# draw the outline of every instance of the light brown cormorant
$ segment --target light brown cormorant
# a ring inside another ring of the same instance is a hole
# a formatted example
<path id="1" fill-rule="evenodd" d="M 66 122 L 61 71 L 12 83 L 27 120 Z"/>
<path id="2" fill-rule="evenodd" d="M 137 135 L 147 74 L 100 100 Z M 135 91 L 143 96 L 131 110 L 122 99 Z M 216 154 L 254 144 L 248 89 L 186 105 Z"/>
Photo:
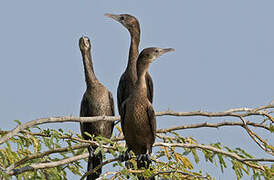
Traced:
<path id="1" fill-rule="evenodd" d="M 121 120 L 122 131 L 123 131 L 128 149 L 133 151 L 137 157 L 137 164 L 138 168 L 143 167 L 148 168 L 150 161 L 149 156 L 152 151 L 152 146 L 155 140 L 156 130 L 156 122 L 155 115 L 152 104 L 147 97 L 147 88 L 145 76 L 148 69 L 150 63 L 158 57 L 163 54 L 175 50 L 171 48 L 166 49 L 158 48 L 145 48 L 140 54 L 137 61 L 137 80 L 135 85 L 129 97 L 123 102 L 121 110 L 122 111 Z M 147 163 L 146 165 L 145 160 Z"/>
<path id="2" fill-rule="evenodd" d="M 87 86 L 86 90 L 84 94 L 81 102 L 80 117 L 102 116 L 103 115 L 110 116 L 114 116 L 114 106 L 112 94 L 108 90 L 108 89 L 99 82 L 94 73 L 92 60 L 91 55 L 91 47 L 90 40 L 86 37 L 81 37 L 79 41 L 79 45 L 82 55 L 85 73 L 86 86 Z M 85 123 L 80 124 L 82 136 L 87 140 L 91 138 L 83 132 L 87 132 L 91 135 L 97 136 L 100 135 L 107 138 L 110 138 L 112 134 L 114 123 L 105 121 L 97 121 L 99 122 Z M 94 151 L 96 148 L 96 146 L 91 146 L 88 148 L 89 152 L 88 167 L 88 171 L 92 169 L 101 164 L 102 160 L 102 154 L 100 153 L 94 156 Z M 87 177 L 88 180 L 93 180 L 99 177 L 101 173 L 102 169 L 99 169 L 96 173 L 92 174 Z"/>
<path id="3" fill-rule="evenodd" d="M 118 108 L 119 113 L 121 116 L 121 107 L 123 102 L 130 94 L 131 93 L 135 83 L 137 79 L 136 63 L 139 53 L 138 46 L 139 48 L 140 36 L 140 26 L 138 21 L 134 16 L 127 14 L 122 14 L 118 15 L 112 14 L 107 13 L 106 16 L 112 18 L 117 21 L 121 23 L 123 26 L 127 28 L 130 34 L 131 38 L 128 61 L 127 67 L 125 71 L 122 75 L 120 79 L 117 92 Z M 153 102 L 153 82 L 151 77 L 147 71 L 145 78 L 146 78 L 147 90 L 147 96 L 148 98 L 151 103 Z"/>

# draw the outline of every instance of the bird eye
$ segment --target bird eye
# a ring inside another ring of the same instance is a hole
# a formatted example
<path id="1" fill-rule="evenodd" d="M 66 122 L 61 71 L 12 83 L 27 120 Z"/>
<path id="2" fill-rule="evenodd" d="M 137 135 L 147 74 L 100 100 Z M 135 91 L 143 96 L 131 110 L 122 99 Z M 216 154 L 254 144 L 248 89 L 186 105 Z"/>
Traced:
<path id="1" fill-rule="evenodd" d="M 156 49 L 155 52 L 158 53 L 159 53 L 159 50 Z"/>
<path id="2" fill-rule="evenodd" d="M 120 20 L 124 20 L 124 17 L 122 16 L 121 15 Z"/>

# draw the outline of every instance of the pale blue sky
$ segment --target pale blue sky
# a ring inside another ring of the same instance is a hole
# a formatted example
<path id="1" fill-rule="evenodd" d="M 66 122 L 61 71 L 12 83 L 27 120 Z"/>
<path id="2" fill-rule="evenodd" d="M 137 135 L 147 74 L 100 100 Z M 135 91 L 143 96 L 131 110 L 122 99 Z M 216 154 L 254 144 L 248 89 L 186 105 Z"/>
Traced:
<path id="1" fill-rule="evenodd" d="M 126 66 L 129 46 L 129 34 L 123 26 L 104 16 L 104 13 L 130 13 L 139 19 L 141 27 L 141 38 L 140 49 L 151 46 L 175 48 L 175 52 L 164 55 L 150 67 L 150 73 L 154 81 L 155 92 L 154 107 L 156 111 L 171 109 L 177 111 L 193 111 L 197 110 L 214 111 L 221 111 L 238 107 L 254 107 L 267 104 L 274 99 L 274 44 L 273 1 L 238 0 L 222 1 L 217 0 L 197 1 L 176 0 L 170 1 L 117 1 L 52 1 L 27 1 L 0 1 L 0 80 L 1 84 L 0 97 L 1 129 L 12 129 L 16 124 L 12 121 L 17 119 L 23 122 L 42 117 L 71 115 L 78 116 L 81 98 L 85 88 L 83 68 L 80 52 L 78 46 L 78 39 L 84 34 L 91 39 L 95 73 L 100 81 L 112 92 L 116 103 L 116 91 L 119 78 Z M 242 128 L 220 128 L 219 130 L 203 129 L 180 131 L 183 136 L 191 136 L 195 138 L 201 143 L 207 143 L 221 141 L 226 145 L 243 148 L 257 157 L 262 157 L 266 154 L 258 148 Z M 211 122 L 220 122 L 223 118 L 216 119 L 198 118 L 178 118 L 166 117 L 158 119 L 158 127 L 170 127 L 175 125 L 206 121 Z M 229 169 L 223 174 L 211 164 L 203 164 L 199 166 L 213 173 L 217 179 L 227 179 L 236 178 Z M 74 123 L 49 125 L 51 127 L 62 127 L 66 130 L 70 129 L 79 133 L 79 126 Z M 271 139 L 270 134 L 265 134 L 266 138 Z"/>

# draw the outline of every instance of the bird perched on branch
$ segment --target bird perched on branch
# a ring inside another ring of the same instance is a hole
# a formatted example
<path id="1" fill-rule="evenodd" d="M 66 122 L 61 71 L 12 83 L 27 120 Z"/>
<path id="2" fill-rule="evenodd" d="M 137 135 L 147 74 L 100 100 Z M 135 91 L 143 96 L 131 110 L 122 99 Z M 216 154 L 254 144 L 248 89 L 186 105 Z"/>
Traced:
<path id="1" fill-rule="evenodd" d="M 128 153 L 131 149 L 137 157 L 137 167 L 139 168 L 143 167 L 147 169 L 150 163 L 150 155 L 152 152 L 152 146 L 155 142 L 156 130 L 156 122 L 154 110 L 152 105 L 147 96 L 147 92 L 146 75 L 150 63 L 152 63 L 155 59 L 164 54 L 171 51 L 174 51 L 174 49 L 170 48 L 165 49 L 152 47 L 154 48 L 145 48 L 140 54 L 137 61 L 137 80 L 135 85 L 131 93 L 127 99 L 123 103 L 121 109 L 121 124 L 125 139 L 128 149 L 125 155 L 125 160 L 130 158 Z"/>
<path id="2" fill-rule="evenodd" d="M 109 116 L 115 116 L 113 98 L 111 92 L 109 92 L 107 88 L 100 83 L 96 77 L 94 72 L 91 54 L 91 46 L 90 41 L 88 37 L 81 37 L 79 41 L 79 45 L 81 52 L 84 66 L 85 76 L 86 85 L 87 87 L 82 99 L 81 103 L 80 116 L 83 117 L 100 116 L 104 115 Z M 89 135 L 100 136 L 98 135 L 108 138 L 110 138 L 112 134 L 114 123 L 112 122 L 102 120 L 102 121 L 87 123 L 82 123 L 80 124 L 82 136 L 87 140 L 91 138 L 84 132 L 91 134 Z M 88 171 L 94 168 L 102 163 L 102 155 L 100 152 L 95 155 L 94 152 L 97 147 L 95 146 L 90 146 L 88 149 L 89 153 L 88 164 Z M 100 167 L 96 172 L 92 174 L 87 177 L 88 180 L 93 180 L 99 177 L 101 173 L 102 169 Z"/>
<path id="3" fill-rule="evenodd" d="M 139 54 L 139 49 L 138 51 L 140 39 L 140 26 L 138 21 L 134 16 L 127 14 L 122 14 L 118 15 L 106 13 L 105 15 L 117 21 L 122 24 L 125 28 L 127 28 L 130 34 L 131 38 L 129 53 L 128 59 L 128 63 L 125 71 L 122 75 L 120 79 L 117 92 L 118 108 L 119 113 L 121 116 L 121 107 L 123 102 L 128 98 L 134 87 L 134 85 L 137 80 L 136 62 Z M 151 77 L 148 72 L 146 72 L 145 77 L 146 82 L 147 86 L 147 97 L 152 104 L 153 100 L 153 82 Z"/>

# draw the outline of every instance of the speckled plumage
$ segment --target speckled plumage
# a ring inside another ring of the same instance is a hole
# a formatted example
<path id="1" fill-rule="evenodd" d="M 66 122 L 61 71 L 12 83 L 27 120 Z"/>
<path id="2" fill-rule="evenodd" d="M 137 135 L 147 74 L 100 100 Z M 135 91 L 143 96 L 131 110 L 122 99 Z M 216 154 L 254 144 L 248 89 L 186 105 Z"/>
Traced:
<path id="1" fill-rule="evenodd" d="M 154 48 L 145 48 L 140 54 L 137 61 L 137 75 L 138 79 L 129 97 L 123 102 L 121 110 L 121 122 L 122 128 L 128 148 L 134 152 L 137 156 L 143 154 L 150 154 L 152 151 L 152 146 L 155 140 L 156 130 L 156 120 L 154 111 L 152 105 L 147 97 L 147 88 L 145 76 L 148 69 L 150 63 L 158 57 L 167 52 L 174 50 L 170 48 L 168 49 Z"/>
<path id="2" fill-rule="evenodd" d="M 102 115 L 113 116 L 115 115 L 114 108 L 113 98 L 111 93 L 98 81 L 94 73 L 90 50 L 91 49 L 90 40 L 86 37 L 81 37 L 79 41 L 79 46 L 82 54 L 85 73 L 85 77 L 87 88 L 83 96 L 81 103 L 80 115 L 81 117 L 102 116 Z M 105 137 L 110 138 L 113 130 L 114 122 L 104 121 L 97 121 L 99 122 L 85 123 L 80 124 L 82 136 L 86 139 L 91 139 L 83 132 L 87 132 L 91 135 L 95 135 L 96 136 L 100 135 Z M 103 154 L 99 153 L 95 156 L 93 153 L 97 146 L 92 146 L 94 147 L 89 147 L 89 151 L 90 155 L 88 161 L 88 170 L 92 169 L 101 164 L 102 160 L 102 155 Z M 99 170 L 92 174 L 87 177 L 88 180 L 93 180 L 99 177 L 101 173 L 102 169 L 97 169 Z"/>

